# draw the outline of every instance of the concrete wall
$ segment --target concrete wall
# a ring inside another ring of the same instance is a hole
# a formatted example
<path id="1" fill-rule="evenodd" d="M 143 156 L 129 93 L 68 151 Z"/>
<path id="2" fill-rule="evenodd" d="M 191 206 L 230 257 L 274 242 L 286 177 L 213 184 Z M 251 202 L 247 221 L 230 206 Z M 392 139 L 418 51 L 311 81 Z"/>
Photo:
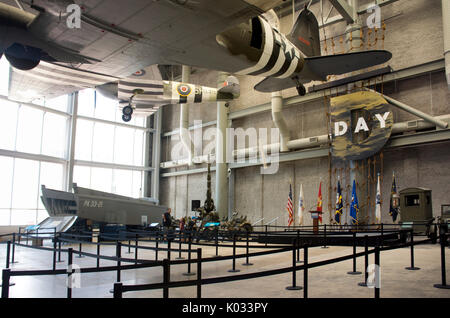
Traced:
<path id="1" fill-rule="evenodd" d="M 319 182 L 322 181 L 323 208 L 326 212 L 324 222 L 334 215 L 328 209 L 329 204 L 334 210 L 336 179 L 340 171 L 344 172 L 341 180 L 344 191 L 344 204 L 351 200 L 351 181 L 348 177 L 348 166 L 332 165 L 332 177 L 330 181 L 328 169 L 328 157 L 282 163 L 275 175 L 260 175 L 259 166 L 235 169 L 235 186 L 232 194 L 235 211 L 247 215 L 252 222 L 264 218 L 265 223 L 279 217 L 277 225 L 287 225 L 286 205 L 290 181 L 293 188 L 295 213 L 297 213 L 300 184 L 303 184 L 306 210 L 314 208 L 317 201 Z M 386 22 L 385 41 L 381 41 L 382 30 L 378 31 L 379 41 L 371 48 L 378 49 L 385 48 L 393 53 L 393 59 L 387 63 L 395 70 L 413 66 L 443 58 L 442 14 L 440 0 L 400 0 L 382 8 L 382 17 Z M 445 143 L 387 150 L 383 154 L 383 164 L 378 154 L 375 172 L 383 170 L 382 195 L 383 204 L 382 215 L 383 222 L 389 222 L 389 198 L 393 171 L 395 171 L 399 188 L 420 186 L 433 189 L 433 215 L 440 215 L 440 205 L 450 202 L 449 180 L 450 142 Z M 443 70 L 413 78 L 383 85 L 383 93 L 432 115 L 450 114 L 450 97 Z M 200 199 L 203 203 L 206 197 L 206 173 L 192 175 L 161 178 L 161 203 L 173 208 L 175 217 L 180 217 L 190 210 L 191 200 Z M 329 105 L 323 99 L 309 103 L 285 108 L 283 112 L 293 139 L 326 134 L 326 112 Z M 259 77 L 239 76 L 241 87 L 241 97 L 230 104 L 229 111 L 236 111 L 264 103 L 270 102 L 270 94 L 255 92 L 252 87 L 263 79 Z M 232 128 L 274 128 L 270 111 L 232 121 Z M 190 126 L 197 120 L 208 122 L 216 119 L 216 103 L 190 106 Z M 162 161 L 185 158 L 184 153 L 172 153 L 179 145 L 179 137 L 164 137 L 162 144 Z M 335 37 L 335 53 L 340 53 L 339 39 L 345 28 L 345 23 L 341 22 L 325 28 L 328 51 L 326 53 L 322 44 L 322 53 L 331 54 L 331 38 Z M 165 106 L 163 120 L 163 132 L 171 131 L 179 127 L 179 109 L 177 105 Z M 196 69 L 190 80 L 197 84 L 216 86 L 218 72 Z M 366 203 L 367 194 L 372 198 L 369 212 L 373 215 L 373 199 L 375 195 L 375 182 L 369 182 L 369 192 L 359 197 L 360 205 Z M 417 118 L 393 107 L 394 121 L 400 122 Z M 292 25 L 292 16 L 286 16 L 281 21 L 281 32 L 288 33 Z M 202 148 L 205 155 L 214 147 L 211 141 L 204 141 Z M 164 171 L 172 171 L 201 168 L 206 165 L 197 165 L 190 167 L 182 167 Z M 282 91 L 284 97 L 297 95 L 295 88 Z M 313 5 L 311 9 L 320 20 L 320 10 L 318 5 Z M 311 217 L 305 216 L 305 225 L 312 224 Z M 214 131 L 213 127 L 203 129 L 203 133 Z M 212 172 L 213 199 L 215 178 Z M 368 14 L 360 16 L 364 23 Z M 364 36 L 368 39 L 368 31 L 364 28 Z M 323 12 L 328 13 L 328 1 Z M 367 164 L 363 167 L 361 162 L 359 169 L 367 169 Z M 320 30 L 322 41 L 325 34 Z"/>

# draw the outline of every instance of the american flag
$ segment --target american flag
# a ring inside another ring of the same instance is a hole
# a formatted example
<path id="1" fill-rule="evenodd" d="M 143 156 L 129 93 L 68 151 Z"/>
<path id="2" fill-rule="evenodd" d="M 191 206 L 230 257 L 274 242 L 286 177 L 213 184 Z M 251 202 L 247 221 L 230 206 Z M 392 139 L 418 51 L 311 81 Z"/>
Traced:
<path id="1" fill-rule="evenodd" d="M 292 188 L 290 183 L 290 189 L 288 198 L 288 202 L 286 208 L 287 210 L 289 215 L 288 226 L 291 226 L 294 220 L 293 217 L 294 213 L 293 208 L 293 203 Z"/>

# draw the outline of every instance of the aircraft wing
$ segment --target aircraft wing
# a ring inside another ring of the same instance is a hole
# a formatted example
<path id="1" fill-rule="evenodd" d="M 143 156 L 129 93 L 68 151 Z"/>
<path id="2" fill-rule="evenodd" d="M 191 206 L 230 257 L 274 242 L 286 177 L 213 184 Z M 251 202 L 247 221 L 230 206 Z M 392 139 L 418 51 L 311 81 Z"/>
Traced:
<path id="1" fill-rule="evenodd" d="M 370 51 L 366 51 L 343 54 L 330 55 L 326 56 L 309 57 L 305 58 L 305 62 L 303 70 L 299 74 L 295 74 L 288 78 L 266 78 L 254 86 L 255 90 L 263 92 L 272 92 L 290 88 L 296 86 L 297 82 L 304 84 L 313 80 L 326 81 L 328 75 L 339 75 L 359 70 L 384 63 L 390 60 L 392 56 L 390 52 L 383 50 L 372 50 Z M 296 80 L 291 79 L 296 76 Z"/>
<path id="2" fill-rule="evenodd" d="M 21 96 L 21 102 L 43 97 L 50 98 L 75 91 L 80 88 L 93 87 L 101 83 L 82 82 L 83 77 L 73 81 L 68 77 L 61 77 L 61 72 L 55 69 L 60 68 L 66 72 L 70 68 L 99 75 L 114 79 L 127 77 L 152 65 L 161 64 L 183 64 L 215 69 L 220 68 L 216 61 L 221 59 L 226 66 L 236 64 L 227 57 L 217 59 L 217 55 L 224 54 L 215 41 L 215 36 L 228 28 L 246 21 L 281 3 L 283 0 L 230 0 L 222 1 L 200 0 L 161 0 L 157 1 L 139 0 L 104 0 L 75 1 L 82 8 L 81 27 L 72 29 L 66 26 L 65 5 L 71 1 L 23 0 L 20 3 L 29 5 L 26 9 L 37 14 L 27 26 L 27 31 L 36 39 L 40 39 L 39 45 L 50 57 L 62 62 L 73 62 L 65 68 L 54 63 L 44 63 L 29 74 L 13 69 L 9 94 L 14 98 Z M 100 82 L 106 83 L 105 78 L 100 78 Z M 49 74 L 54 67 L 55 74 Z M 215 56 L 210 61 L 208 56 Z M 58 9 L 63 15 L 58 14 Z"/>
<path id="3" fill-rule="evenodd" d="M 91 64 L 82 64 L 77 67 L 93 72 L 120 77 L 125 77 L 152 64 L 175 64 L 188 54 L 187 62 L 181 63 L 187 65 L 189 61 L 204 58 L 201 56 L 195 57 L 199 53 L 191 48 L 204 47 L 204 40 L 215 40 L 215 36 L 230 27 L 234 26 L 262 13 L 269 8 L 282 1 L 252 0 L 230 0 L 222 1 L 200 0 L 162 0 L 158 1 L 138 0 L 107 0 L 74 1 L 80 4 L 82 11 L 80 28 L 68 28 L 66 24 L 66 12 L 62 18 L 54 11 L 66 9 L 63 5 L 55 9 L 55 1 L 34 0 L 32 7 L 40 12 L 27 28 L 35 37 L 42 40 L 41 44 L 53 50 L 53 55 L 60 57 L 63 63 L 64 52 L 82 60 L 91 62 Z M 31 4 L 31 0 L 23 0 L 23 2 Z M 263 9 L 257 7 L 258 3 Z"/>

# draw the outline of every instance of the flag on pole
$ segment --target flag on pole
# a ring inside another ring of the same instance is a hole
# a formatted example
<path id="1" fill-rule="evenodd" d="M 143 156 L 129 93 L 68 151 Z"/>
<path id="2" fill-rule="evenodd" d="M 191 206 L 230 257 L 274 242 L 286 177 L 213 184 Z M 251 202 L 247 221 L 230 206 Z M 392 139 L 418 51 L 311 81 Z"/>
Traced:
<path id="1" fill-rule="evenodd" d="M 298 219 L 299 219 L 298 223 L 299 225 L 303 225 L 303 213 L 305 208 L 304 205 L 304 200 L 302 184 L 300 186 L 299 202 Z"/>
<path id="2" fill-rule="evenodd" d="M 339 224 L 341 224 L 341 218 L 343 211 L 342 193 L 341 189 L 340 180 L 338 179 L 337 189 L 336 200 L 335 219 L 335 221 Z"/>
<path id="3" fill-rule="evenodd" d="M 315 210 L 322 212 L 322 198 L 321 187 L 321 183 L 320 181 L 319 190 L 317 205 L 317 209 Z M 319 220 L 321 224 L 322 222 L 322 215 L 323 214 L 319 213 Z"/>
<path id="4" fill-rule="evenodd" d="M 353 183 L 352 192 L 352 199 L 351 203 L 350 212 L 351 221 L 353 225 L 358 224 L 358 220 L 359 208 L 357 196 L 356 191 L 356 183 L 354 179 Z"/>
<path id="5" fill-rule="evenodd" d="M 378 172 L 377 185 L 376 202 L 376 206 L 375 213 L 376 223 L 381 223 L 381 200 L 380 181 L 380 175 Z"/>
<path id="6" fill-rule="evenodd" d="M 286 208 L 288 212 L 289 216 L 288 223 L 288 227 L 289 225 L 290 227 L 294 220 L 293 219 L 293 213 L 294 215 L 293 209 L 293 205 L 292 188 L 290 183 L 290 189 L 288 198 L 288 202 Z"/>
<path id="7" fill-rule="evenodd" d="M 397 218 L 399 211 L 398 205 L 397 207 L 394 207 L 393 196 L 396 195 L 397 195 L 397 191 L 396 186 L 395 175 L 393 171 L 393 180 L 391 189 L 390 204 L 390 209 L 389 213 L 392 217 L 394 223 L 395 222 Z"/>

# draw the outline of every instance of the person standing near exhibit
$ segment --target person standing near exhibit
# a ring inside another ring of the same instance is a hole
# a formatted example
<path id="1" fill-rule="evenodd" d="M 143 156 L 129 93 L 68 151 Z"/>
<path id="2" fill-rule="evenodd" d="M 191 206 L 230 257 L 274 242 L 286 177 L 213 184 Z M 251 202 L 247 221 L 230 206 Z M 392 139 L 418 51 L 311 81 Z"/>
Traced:
<path id="1" fill-rule="evenodd" d="M 163 226 L 164 236 L 164 240 L 168 240 L 168 235 L 172 221 L 171 216 L 171 208 L 168 208 L 166 212 L 163 215 Z"/>

